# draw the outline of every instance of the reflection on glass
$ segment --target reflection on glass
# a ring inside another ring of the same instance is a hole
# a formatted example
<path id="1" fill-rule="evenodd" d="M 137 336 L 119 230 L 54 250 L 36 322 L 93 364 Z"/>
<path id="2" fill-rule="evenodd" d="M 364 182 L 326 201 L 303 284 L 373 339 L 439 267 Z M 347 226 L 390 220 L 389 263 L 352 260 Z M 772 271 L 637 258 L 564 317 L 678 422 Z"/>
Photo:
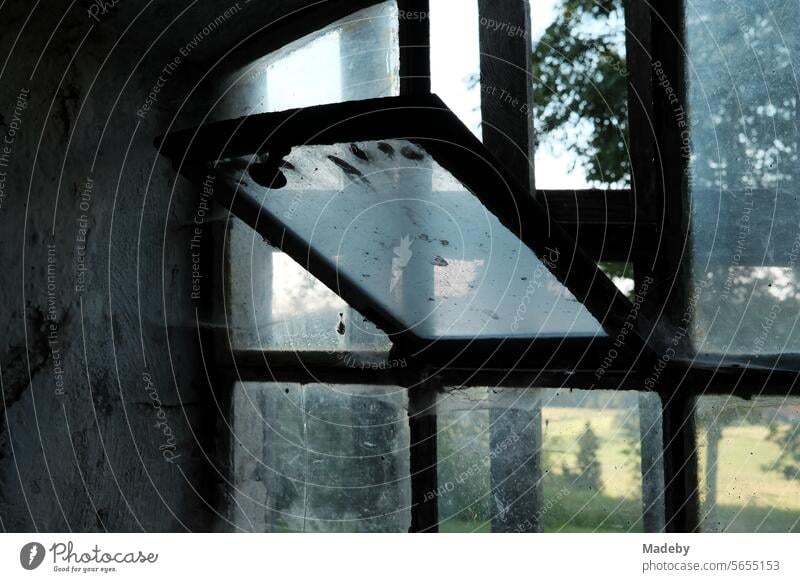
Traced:
<path id="1" fill-rule="evenodd" d="M 260 201 L 264 208 L 359 286 L 379 308 L 389 313 L 422 338 L 520 337 L 604 334 L 596 320 L 554 276 L 537 256 L 483 207 L 479 200 L 419 146 L 403 140 L 295 147 L 287 158 L 284 173 L 288 182 L 285 188 L 268 191 L 253 184 L 246 174 L 239 190 Z M 238 182 L 237 172 L 246 172 L 244 160 L 234 161 L 227 166 L 233 184 Z M 554 255 L 543 259 L 557 261 L 561 258 Z"/>
<path id="2" fill-rule="evenodd" d="M 701 529 L 708 532 L 800 532 L 800 398 L 761 397 L 749 401 L 727 396 L 698 398 L 696 409 L 696 421 L 698 441 L 701 513 Z"/>
<path id="3" fill-rule="evenodd" d="M 222 117 L 237 117 L 242 115 L 276 111 L 322 104 L 399 95 L 399 60 L 398 11 L 396 2 L 390 1 L 357 12 L 257 60 L 230 76 L 224 99 Z"/>
<path id="4" fill-rule="evenodd" d="M 542 495 L 538 507 L 516 517 L 521 530 L 525 529 L 526 521 L 538 519 L 546 532 L 606 531 L 610 532 L 649 531 L 663 529 L 663 473 L 661 467 L 660 401 L 656 395 L 645 393 L 543 389 L 539 390 L 469 388 L 448 391 L 440 396 L 438 404 L 438 499 L 441 531 L 490 531 L 503 505 L 497 503 L 497 473 L 525 482 L 526 488 L 541 487 Z M 527 466 L 520 471 L 517 454 L 522 449 L 529 455 L 541 452 L 541 467 Z M 509 435 L 503 441 L 493 440 L 493 432 Z M 510 421 L 516 425 L 513 431 L 504 430 Z M 529 427 L 537 423 L 537 414 L 539 429 L 531 431 Z"/>
<path id="5" fill-rule="evenodd" d="M 337 386 L 259 383 L 239 383 L 234 390 L 232 435 L 233 473 L 229 519 L 236 531 L 273 532 L 406 532 L 410 525 L 409 436 L 406 393 L 402 388 L 367 386 Z"/>
<path id="6" fill-rule="evenodd" d="M 226 299 L 228 316 L 225 322 L 233 348 L 241 350 L 357 352 L 357 364 L 385 362 L 391 343 L 386 335 L 345 303 L 342 299 L 285 254 L 273 249 L 253 229 L 231 216 L 227 236 L 227 252 L 229 267 Z"/>
<path id="7" fill-rule="evenodd" d="M 480 66 L 479 25 L 478 4 L 477 0 L 430 0 L 431 66 L 431 81 L 433 93 L 437 94 L 470 130 L 480 139 L 482 139 L 481 120 Z"/>
<path id="8" fill-rule="evenodd" d="M 795 63 L 800 55 L 800 40 L 794 27 L 800 16 L 800 4 L 786 0 L 767 0 L 755 3 L 744 0 L 727 0 L 723 3 L 703 0 L 686 4 L 688 107 L 691 131 L 684 146 L 690 155 L 688 181 L 692 207 L 692 285 L 697 306 L 692 334 L 698 351 L 729 354 L 773 354 L 799 351 L 800 335 L 794 330 L 800 311 L 796 262 L 800 256 L 800 201 L 796 193 L 798 173 L 798 89 Z"/>
<path id="9" fill-rule="evenodd" d="M 534 125 L 538 141 L 535 160 L 537 189 L 576 189 L 594 187 L 630 187 L 627 106 L 627 78 L 623 0 L 584 1 L 546 0 L 532 4 L 534 111 Z"/>

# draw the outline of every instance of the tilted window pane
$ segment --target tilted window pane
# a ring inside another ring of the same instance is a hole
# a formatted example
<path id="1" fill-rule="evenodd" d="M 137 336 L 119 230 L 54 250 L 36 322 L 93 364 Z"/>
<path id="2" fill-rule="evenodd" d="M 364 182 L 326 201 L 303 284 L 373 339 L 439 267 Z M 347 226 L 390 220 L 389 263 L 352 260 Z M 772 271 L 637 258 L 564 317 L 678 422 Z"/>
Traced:
<path id="1" fill-rule="evenodd" d="M 386 335 L 345 303 L 342 299 L 285 254 L 274 250 L 255 231 L 231 215 L 227 233 L 226 253 L 229 264 L 226 288 L 227 315 L 218 322 L 227 332 L 233 349 L 240 350 L 358 352 L 359 363 L 384 361 L 392 344 Z"/>
<path id="2" fill-rule="evenodd" d="M 404 140 L 295 147 L 286 158 L 282 170 L 288 185 L 279 189 L 258 188 L 246 174 L 240 186 L 263 205 L 264 209 L 329 261 L 342 274 L 358 284 L 379 308 L 386 311 L 422 338 L 519 337 L 577 335 L 591 336 L 604 334 L 596 320 L 550 272 L 543 262 L 421 147 Z M 237 172 L 245 172 L 245 161 L 237 160 L 227 165 L 235 184 Z"/>
<path id="3" fill-rule="evenodd" d="M 399 95 L 399 53 L 398 12 L 396 2 L 390 1 L 359 11 L 254 62 L 230 76 L 224 107 L 232 118 L 248 114 L 281 111 L 300 107 Z"/>
<path id="4" fill-rule="evenodd" d="M 798 196 L 798 105 L 797 60 L 800 55 L 800 39 L 795 30 L 800 17 L 800 4 L 787 0 L 727 0 L 723 3 L 702 0 L 686 4 L 688 104 L 691 133 L 686 132 L 684 145 L 690 157 L 688 181 L 692 207 L 692 289 L 697 306 L 693 329 L 694 342 L 700 352 L 735 354 L 775 354 L 800 350 L 800 335 L 794 330 L 800 311 L 797 263 L 800 252 L 800 200 Z"/>
<path id="5" fill-rule="evenodd" d="M 800 398 L 760 397 L 748 401 L 730 396 L 699 397 L 696 406 L 696 421 L 698 444 L 698 469 L 700 485 L 701 529 L 707 532 L 800 532 Z"/>
<path id="6" fill-rule="evenodd" d="M 630 187 L 630 179 L 627 104 L 627 77 L 624 7 L 623 0 L 565 2 L 556 0 L 531 3 L 533 46 L 534 125 L 537 137 L 535 164 L 537 189 L 579 189 L 593 187 Z"/>
<path id="7" fill-rule="evenodd" d="M 234 390 L 231 447 L 233 452 L 229 515 L 230 525 L 237 530 L 276 532 L 406 532 L 410 525 L 409 434 L 406 390 L 396 387 L 307 385 L 267 383 L 239 383 Z"/>
<path id="8" fill-rule="evenodd" d="M 519 531 L 530 531 L 530 522 L 538 521 L 546 532 L 606 531 L 610 532 L 657 531 L 663 529 L 663 472 L 661 454 L 662 441 L 659 397 L 650 393 L 537 389 L 470 388 L 450 390 L 440 396 L 438 404 L 438 466 L 439 484 L 436 493 L 440 514 L 440 531 L 490 531 L 503 513 L 512 513 Z M 517 493 L 511 500 L 498 498 L 498 491 L 508 492 L 507 481 L 514 479 Z M 538 501 L 532 507 L 526 492 L 539 488 Z M 526 457 L 541 459 L 540 464 L 519 461 Z M 527 503 L 526 512 L 516 511 L 515 504 Z"/>

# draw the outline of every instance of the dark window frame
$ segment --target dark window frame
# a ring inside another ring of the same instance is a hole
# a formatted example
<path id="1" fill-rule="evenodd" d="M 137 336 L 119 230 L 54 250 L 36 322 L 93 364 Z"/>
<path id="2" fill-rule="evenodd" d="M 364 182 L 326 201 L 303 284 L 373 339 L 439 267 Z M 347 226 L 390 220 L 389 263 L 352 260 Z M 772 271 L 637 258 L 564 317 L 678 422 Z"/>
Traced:
<path id="1" fill-rule="evenodd" d="M 689 258 L 688 198 L 680 131 L 671 112 L 674 106 L 654 80 L 652 64 L 658 61 L 684 104 L 683 0 L 656 7 L 643 0 L 625 1 L 628 108 L 631 150 L 631 189 L 568 191 L 534 190 L 534 196 L 571 235 L 579 232 L 581 245 L 597 260 L 627 259 L 632 246 L 636 288 L 649 281 L 636 330 L 647 342 L 658 344 L 686 309 L 686 271 Z M 484 359 L 471 357 L 453 360 L 453 352 L 433 350 L 421 357 L 405 352 L 410 364 L 405 370 L 352 370 L 328 353 L 277 354 L 247 350 L 216 357 L 220 375 L 230 385 L 241 380 L 378 384 L 395 384 L 409 389 L 409 420 L 411 431 L 412 531 L 437 531 L 438 515 L 435 499 L 425 499 L 425 492 L 436 490 L 436 416 L 427 413 L 438 389 L 447 386 L 559 387 L 643 391 L 647 379 L 664 354 L 662 349 L 648 358 L 618 359 L 599 379 L 595 369 L 609 348 L 601 345 L 587 360 L 585 342 L 561 342 L 558 358 L 552 358 L 553 346 L 544 344 L 533 355 L 525 344 L 485 346 Z M 797 395 L 798 370 L 794 358 L 777 370 L 769 360 L 762 365 L 743 366 L 737 361 L 724 359 L 711 365 L 673 358 L 663 368 L 656 390 L 662 401 L 663 456 L 665 480 L 665 531 L 688 532 L 699 530 L 698 481 L 693 409 L 696 398 L 704 394 L 728 394 L 748 398 L 754 395 Z M 400 20 L 401 97 L 430 94 L 430 32 L 426 19 Z M 526 1 L 479 0 L 480 10 L 519 24 L 529 31 Z M 490 66 L 484 55 L 504 48 L 482 30 L 480 42 L 482 51 L 481 72 Z M 531 69 L 524 54 L 509 44 L 505 59 L 525 72 Z M 401 11 L 429 13 L 428 0 L 397 0 Z M 501 127 L 511 122 L 499 111 L 483 106 L 484 120 Z M 521 149 L 531 148 L 532 134 L 514 135 Z M 526 178 L 518 163 L 508 169 L 522 184 Z M 505 70 L 506 79 L 519 85 L 520 79 Z M 353 3 L 353 11 L 379 2 Z M 611 240 L 619 245 L 591 244 Z M 762 358 L 752 358 L 753 364 L 762 364 Z"/>

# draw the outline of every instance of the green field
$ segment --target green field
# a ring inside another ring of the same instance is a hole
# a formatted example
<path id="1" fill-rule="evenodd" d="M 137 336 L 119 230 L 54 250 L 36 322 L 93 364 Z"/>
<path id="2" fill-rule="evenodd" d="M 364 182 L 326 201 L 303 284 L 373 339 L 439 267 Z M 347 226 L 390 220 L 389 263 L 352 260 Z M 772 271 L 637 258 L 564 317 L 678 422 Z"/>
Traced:
<path id="1" fill-rule="evenodd" d="M 543 445 L 544 495 L 553 505 L 543 513 L 545 532 L 613 532 L 642 531 L 641 477 L 638 421 L 636 409 L 600 409 L 547 406 L 543 410 Z M 708 531 L 800 531 L 800 483 L 785 478 L 778 472 L 765 469 L 777 459 L 780 449 L 776 444 L 767 440 L 767 428 L 757 425 L 733 424 L 723 429 L 718 451 L 716 504 L 712 512 L 708 511 L 704 472 L 707 450 L 704 436 L 699 437 L 699 452 L 702 513 L 706 516 L 703 528 Z M 440 463 L 440 483 L 457 474 L 466 467 L 480 467 L 467 481 L 440 497 L 440 532 L 473 531 L 485 532 L 491 529 L 489 464 L 486 458 L 488 451 L 488 417 L 475 414 L 464 424 L 451 428 L 452 443 L 448 443 L 447 434 L 441 440 L 444 461 Z M 602 485 L 599 491 L 588 488 L 581 482 L 578 462 L 579 440 L 588 422 L 599 441 L 596 458 L 599 464 Z M 467 434 L 473 434 L 470 447 L 450 456 L 448 451 Z"/>
<path id="2" fill-rule="evenodd" d="M 780 450 L 779 446 L 767 439 L 768 431 L 765 426 L 740 424 L 725 427 L 722 431 L 719 447 L 717 470 L 716 507 L 708 507 L 705 474 L 704 470 L 707 460 L 707 448 L 704 436 L 699 439 L 699 457 L 701 493 L 701 513 L 705 516 L 704 527 L 707 531 L 728 531 L 737 532 L 770 531 L 775 532 L 800 531 L 800 482 L 783 478 L 779 472 L 766 470 L 777 460 Z"/>

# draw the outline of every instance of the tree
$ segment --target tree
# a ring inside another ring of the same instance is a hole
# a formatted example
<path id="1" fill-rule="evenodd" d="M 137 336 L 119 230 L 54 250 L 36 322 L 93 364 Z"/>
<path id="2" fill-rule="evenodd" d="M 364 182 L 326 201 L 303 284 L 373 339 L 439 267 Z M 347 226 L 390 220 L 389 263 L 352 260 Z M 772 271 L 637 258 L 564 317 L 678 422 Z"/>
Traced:
<path id="1" fill-rule="evenodd" d="M 768 439 L 780 446 L 780 453 L 777 460 L 773 464 L 765 465 L 765 469 L 779 472 L 786 480 L 800 480 L 800 426 L 796 413 L 780 418 L 781 422 L 771 421 L 768 426 Z"/>
<path id="2" fill-rule="evenodd" d="M 548 139 L 564 142 L 585 170 L 588 180 L 597 185 L 628 185 L 630 168 L 627 144 L 627 91 L 624 49 L 624 27 L 614 25 L 616 20 L 623 19 L 622 0 L 562 0 L 558 15 L 535 46 L 533 57 L 534 101 L 536 108 L 535 124 L 538 146 Z"/>
<path id="3" fill-rule="evenodd" d="M 591 424 L 587 422 L 584 431 L 578 439 L 578 444 L 579 448 L 577 456 L 577 462 L 579 473 L 579 479 L 582 484 L 588 488 L 600 492 L 602 488 L 601 469 L 597 454 L 599 449 L 599 439 L 591 428 Z"/>

